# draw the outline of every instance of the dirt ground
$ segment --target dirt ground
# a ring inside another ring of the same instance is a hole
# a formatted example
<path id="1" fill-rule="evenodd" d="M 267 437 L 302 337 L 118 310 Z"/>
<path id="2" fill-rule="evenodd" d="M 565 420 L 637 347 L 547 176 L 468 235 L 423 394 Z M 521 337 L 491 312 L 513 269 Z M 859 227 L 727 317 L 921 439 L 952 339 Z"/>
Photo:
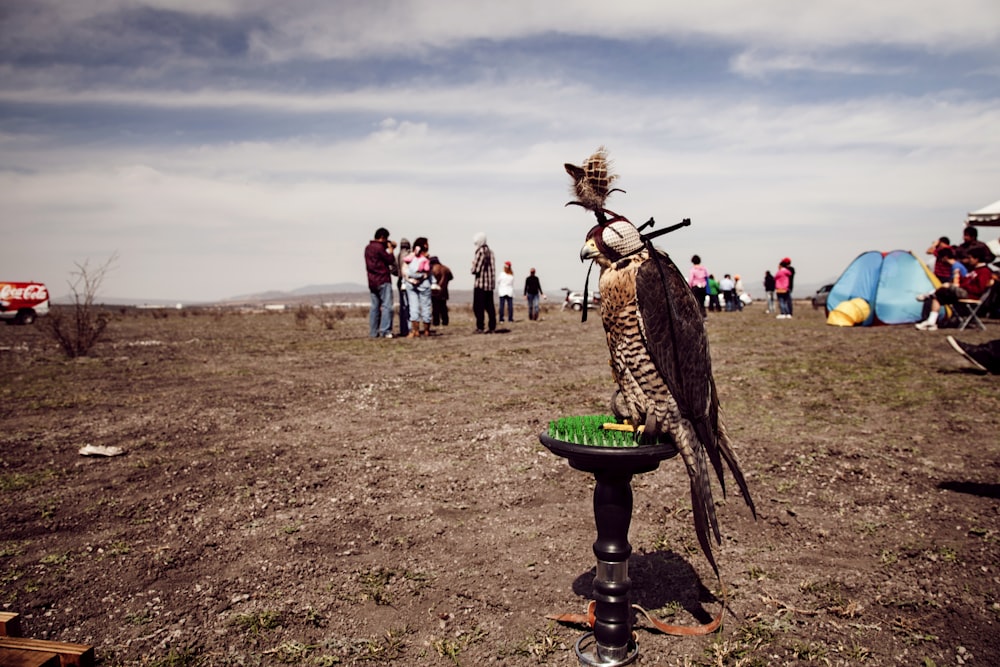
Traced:
<path id="1" fill-rule="evenodd" d="M 497 335 L 475 335 L 468 307 L 457 307 L 451 325 L 430 339 L 371 341 L 365 317 L 352 314 L 331 324 L 289 313 L 118 312 L 92 357 L 66 361 L 45 334 L 44 327 L 0 327 L 0 605 L 20 614 L 31 637 L 94 644 L 101 665 L 577 665 L 572 646 L 583 630 L 546 621 L 545 614 L 582 611 L 590 596 L 594 562 L 593 479 L 542 447 L 537 436 L 555 417 L 605 412 L 612 388 L 600 319 L 552 309 L 537 323 L 522 318 Z M 823 325 L 823 316 L 802 303 L 790 322 L 764 315 L 757 303 L 740 313 L 711 315 L 708 323 L 719 394 L 760 514 L 756 521 L 734 496 L 718 507 L 724 542 L 716 552 L 729 595 L 723 630 L 707 637 L 675 638 L 636 625 L 642 665 L 996 665 L 1000 660 L 1000 394 L 997 377 L 976 375 L 944 342 L 947 331 L 919 332 L 908 326 L 844 330 Z M 695 542 L 684 466 L 676 458 L 633 480 L 632 599 L 676 623 L 696 625 L 717 613 L 721 589 Z M 77 451 L 87 445 L 122 447 L 124 456 L 83 458 Z M 988 332 L 962 332 L 963 340 L 984 341 L 1000 333 L 993 322 Z"/>

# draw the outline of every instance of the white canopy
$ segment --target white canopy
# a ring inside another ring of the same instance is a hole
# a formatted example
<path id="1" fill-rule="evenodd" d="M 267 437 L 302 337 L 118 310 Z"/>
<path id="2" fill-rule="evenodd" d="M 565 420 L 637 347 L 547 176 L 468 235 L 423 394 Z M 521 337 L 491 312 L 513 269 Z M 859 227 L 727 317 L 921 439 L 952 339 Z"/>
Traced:
<path id="1" fill-rule="evenodd" d="M 983 226 L 1000 226 L 1000 200 L 978 210 L 968 213 L 966 221 L 966 225 Z"/>

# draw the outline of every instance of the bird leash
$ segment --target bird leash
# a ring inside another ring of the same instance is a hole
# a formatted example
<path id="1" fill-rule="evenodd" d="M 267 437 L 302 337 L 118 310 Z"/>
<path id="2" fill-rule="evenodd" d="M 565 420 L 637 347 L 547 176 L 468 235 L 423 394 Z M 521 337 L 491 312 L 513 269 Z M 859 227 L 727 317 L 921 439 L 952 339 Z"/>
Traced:
<path id="1" fill-rule="evenodd" d="M 709 622 L 696 626 L 690 626 L 669 624 L 657 618 L 649 611 L 637 604 L 632 604 L 631 607 L 644 617 L 651 625 L 653 629 L 667 635 L 676 636 L 704 636 L 712 633 L 720 628 L 725 612 L 727 601 L 727 593 L 725 585 L 720 575 L 718 579 L 720 585 L 722 600 L 722 605 L 717 615 Z M 584 614 L 549 614 L 546 618 L 557 622 L 593 628 L 596 620 L 596 602 L 592 600 L 588 604 Z"/>

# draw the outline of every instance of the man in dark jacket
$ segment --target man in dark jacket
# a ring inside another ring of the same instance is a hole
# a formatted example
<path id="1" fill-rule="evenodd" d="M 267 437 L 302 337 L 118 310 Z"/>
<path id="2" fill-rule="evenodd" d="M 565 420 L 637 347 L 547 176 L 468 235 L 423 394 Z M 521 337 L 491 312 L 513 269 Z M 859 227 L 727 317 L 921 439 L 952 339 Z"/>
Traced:
<path id="1" fill-rule="evenodd" d="M 966 226 L 963 231 L 963 243 L 958 247 L 964 249 L 970 256 L 974 248 L 979 248 L 977 252 L 981 253 L 983 262 L 988 265 L 995 261 L 996 257 L 987 244 L 978 239 L 978 229 L 973 226 Z"/>
<path id="2" fill-rule="evenodd" d="M 395 244 L 389 241 L 389 232 L 384 228 L 378 228 L 375 233 L 375 237 L 366 247 L 364 251 L 370 297 L 369 334 L 371 338 L 392 338 L 393 302 L 393 288 L 391 276 L 398 273 L 394 252 Z"/>
<path id="3" fill-rule="evenodd" d="M 539 298 L 544 296 L 539 278 L 536 275 L 536 268 L 530 268 L 530 275 L 526 278 L 524 288 L 524 295 L 527 300 L 529 315 L 529 320 L 539 320 Z"/>
<path id="4" fill-rule="evenodd" d="M 448 326 L 449 322 L 448 301 L 449 297 L 448 284 L 454 277 L 449 267 L 441 263 L 437 256 L 433 256 L 429 258 L 431 266 L 431 271 L 434 281 L 431 287 L 432 313 L 432 322 L 434 326 Z"/>

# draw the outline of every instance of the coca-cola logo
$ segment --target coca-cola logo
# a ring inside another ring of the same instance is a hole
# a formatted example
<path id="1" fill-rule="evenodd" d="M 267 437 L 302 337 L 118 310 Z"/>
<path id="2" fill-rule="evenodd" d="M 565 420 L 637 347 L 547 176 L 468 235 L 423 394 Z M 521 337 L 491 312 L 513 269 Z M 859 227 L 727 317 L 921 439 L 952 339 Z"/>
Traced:
<path id="1" fill-rule="evenodd" d="M 0 300 L 9 301 L 13 300 L 34 301 L 44 301 L 48 299 L 48 294 L 45 286 L 41 284 L 31 284 L 20 286 L 9 284 L 2 284 L 0 287 Z"/>

